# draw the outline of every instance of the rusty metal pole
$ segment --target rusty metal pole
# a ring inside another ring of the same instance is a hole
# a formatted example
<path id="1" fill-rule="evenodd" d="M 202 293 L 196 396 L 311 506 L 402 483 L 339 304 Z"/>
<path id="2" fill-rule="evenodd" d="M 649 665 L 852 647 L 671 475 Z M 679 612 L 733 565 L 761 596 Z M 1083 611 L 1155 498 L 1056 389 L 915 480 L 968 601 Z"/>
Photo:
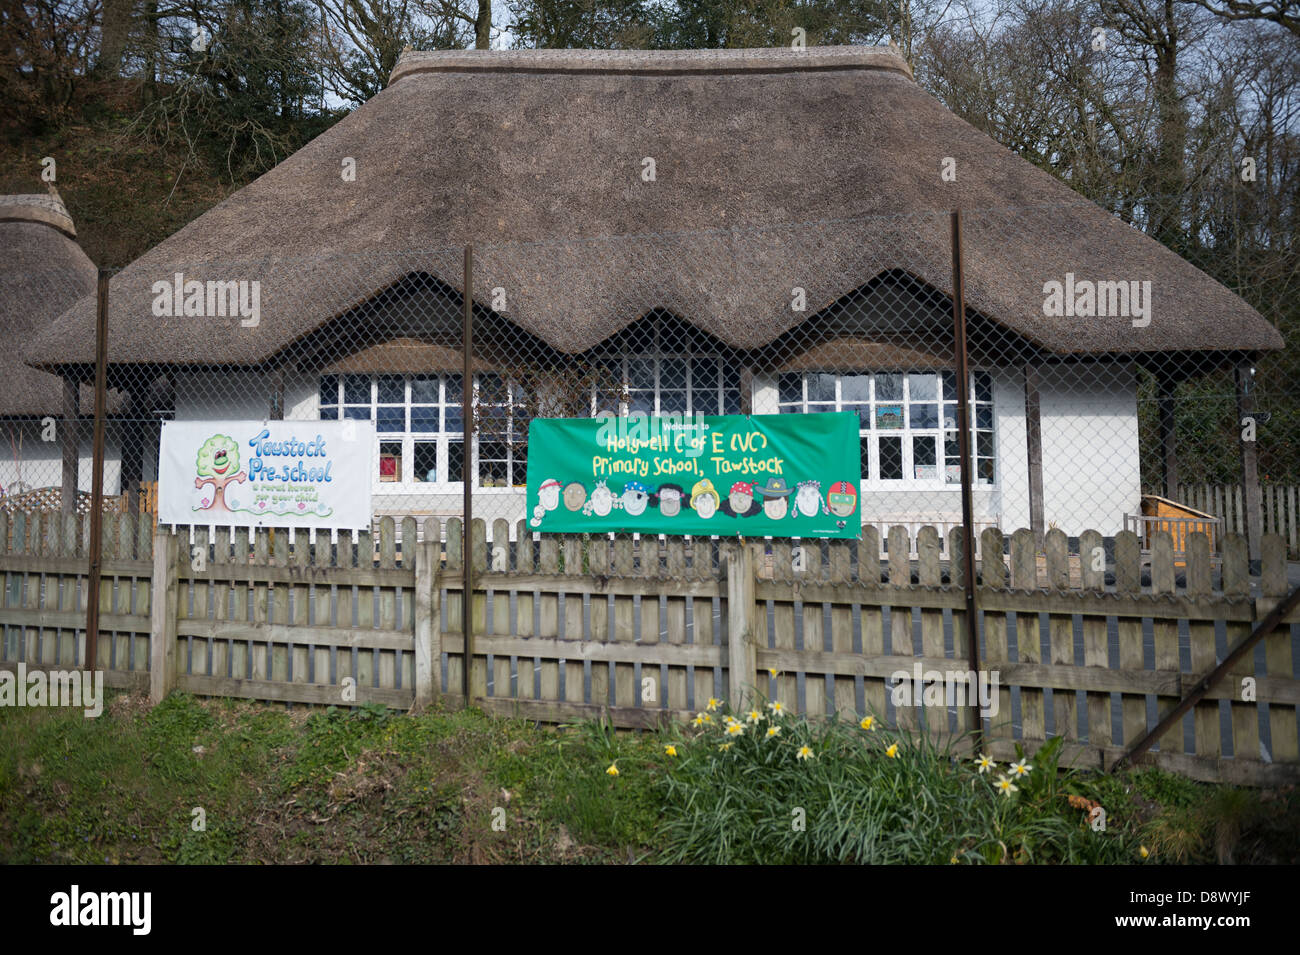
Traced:
<path id="1" fill-rule="evenodd" d="M 958 431 L 961 483 L 963 540 L 962 563 L 969 668 L 978 681 L 980 668 L 976 598 L 975 590 L 971 439 L 970 428 L 969 395 L 971 380 L 968 356 L 963 273 L 961 213 L 959 209 L 951 213 L 955 362 L 958 393 Z M 982 736 L 982 721 L 977 697 L 969 701 L 971 723 L 974 733 L 973 742 L 978 749 Z"/>
<path id="2" fill-rule="evenodd" d="M 98 271 L 97 294 L 95 390 L 94 401 L 92 484 L 89 547 L 89 579 L 86 614 L 86 664 L 91 673 L 96 669 L 99 620 L 99 595 L 101 576 L 103 485 L 104 459 L 104 433 L 106 410 L 107 318 L 109 271 L 102 268 Z"/>
<path id="3" fill-rule="evenodd" d="M 472 359 L 473 341 L 473 310 L 472 287 L 473 257 L 472 245 L 467 245 L 464 252 L 463 321 L 463 382 L 462 407 L 464 436 L 462 477 L 463 498 L 462 562 L 463 568 L 462 629 L 464 652 L 462 692 L 465 706 L 470 706 L 472 651 L 473 647 L 472 614 L 473 555 L 471 526 L 473 519 L 472 490 L 473 435 L 474 431 Z"/>

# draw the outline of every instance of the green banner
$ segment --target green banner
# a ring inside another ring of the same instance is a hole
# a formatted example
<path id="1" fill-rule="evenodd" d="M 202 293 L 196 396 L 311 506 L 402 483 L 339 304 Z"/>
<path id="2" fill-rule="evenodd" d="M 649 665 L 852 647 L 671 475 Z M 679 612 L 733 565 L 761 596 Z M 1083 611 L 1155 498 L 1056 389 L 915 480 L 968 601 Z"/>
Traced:
<path id="1" fill-rule="evenodd" d="M 528 525 L 539 532 L 594 533 L 621 531 L 679 535 L 857 538 L 860 533 L 859 501 L 860 469 L 858 416 L 851 412 L 809 414 L 701 416 L 691 418 L 627 416 L 592 419 L 533 419 L 529 428 L 527 482 Z"/>

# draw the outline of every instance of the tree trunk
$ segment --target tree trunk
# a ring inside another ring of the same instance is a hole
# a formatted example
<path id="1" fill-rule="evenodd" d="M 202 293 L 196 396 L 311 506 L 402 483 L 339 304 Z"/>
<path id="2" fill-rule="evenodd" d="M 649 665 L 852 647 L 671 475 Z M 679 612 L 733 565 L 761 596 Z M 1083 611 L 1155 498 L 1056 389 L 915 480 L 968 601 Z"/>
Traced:
<path id="1" fill-rule="evenodd" d="M 478 0 L 477 15 L 475 23 L 475 49 L 490 49 L 491 38 L 492 8 L 491 0 Z"/>
<path id="2" fill-rule="evenodd" d="M 102 21 L 100 54 L 95 70 L 102 75 L 115 76 L 120 71 L 130 30 L 134 0 L 104 0 Z"/>

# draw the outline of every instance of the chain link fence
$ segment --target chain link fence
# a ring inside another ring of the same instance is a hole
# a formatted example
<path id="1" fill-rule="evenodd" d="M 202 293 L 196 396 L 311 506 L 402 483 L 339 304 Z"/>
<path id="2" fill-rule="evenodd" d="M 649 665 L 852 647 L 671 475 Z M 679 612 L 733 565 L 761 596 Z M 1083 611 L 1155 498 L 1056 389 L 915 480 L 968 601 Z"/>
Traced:
<path id="1" fill-rule="evenodd" d="M 1175 256 L 1083 201 L 1066 206 L 964 209 L 962 261 L 970 374 L 960 381 L 954 328 L 952 216 L 945 212 L 691 232 L 482 246 L 265 260 L 137 261 L 110 283 L 104 508 L 156 514 L 160 426 L 166 421 L 368 421 L 375 434 L 354 449 L 369 462 L 372 519 L 414 517 L 422 536 L 428 518 L 464 518 L 466 499 L 490 537 L 546 536 L 528 521 L 551 508 L 588 514 L 591 541 L 659 522 L 636 536 L 635 574 L 669 574 L 667 543 L 674 515 L 726 517 L 726 533 L 691 536 L 692 566 L 717 571 L 720 541 L 737 536 L 799 547 L 780 527 L 786 515 L 819 513 L 869 528 L 854 546 L 858 565 L 886 559 L 890 527 L 904 526 L 914 555 L 919 528 L 936 527 L 945 559 L 963 522 L 960 419 L 967 407 L 972 529 L 1063 531 L 1077 563 L 1079 535 L 1171 530 L 1181 551 L 1188 533 L 1243 531 L 1255 546 L 1262 531 L 1280 531 L 1295 548 L 1300 422 L 1293 359 L 1276 330 L 1296 323 L 1292 278 L 1252 283 L 1241 271 L 1241 249 L 1202 247 Z M 831 455 L 783 461 L 777 469 L 710 479 L 666 473 L 633 478 L 591 472 L 529 475 L 530 431 L 538 419 L 622 418 L 628 428 L 666 418 L 691 424 L 726 415 L 818 415 L 851 415 L 858 473 L 827 470 Z M 38 336 L 27 357 L 46 371 L 45 403 L 0 419 L 0 509 L 87 514 L 90 506 L 93 346 L 65 320 Z M 583 557 L 591 574 L 629 573 L 605 547 Z M 466 270 L 473 288 L 472 348 L 464 349 Z M 832 573 L 815 539 L 804 542 L 814 572 Z M 66 402 L 79 389 L 75 419 Z"/>

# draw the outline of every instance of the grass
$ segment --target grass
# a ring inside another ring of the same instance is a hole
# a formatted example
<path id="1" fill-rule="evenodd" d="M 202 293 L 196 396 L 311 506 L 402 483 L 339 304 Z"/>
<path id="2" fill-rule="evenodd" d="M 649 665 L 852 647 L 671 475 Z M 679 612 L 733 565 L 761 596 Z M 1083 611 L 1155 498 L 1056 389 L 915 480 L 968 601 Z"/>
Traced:
<path id="1" fill-rule="evenodd" d="M 1207 786 L 1151 769 L 1110 777 L 1057 769 L 1053 743 L 1025 757 L 1032 770 L 1012 781 L 1019 791 L 999 795 L 993 774 L 928 744 L 895 739 L 885 730 L 837 722 L 813 724 L 765 710 L 754 721 L 719 706 L 699 727 L 671 727 L 656 733 L 616 732 L 600 722 L 553 728 L 461 710 L 406 716 L 372 705 L 347 710 L 294 708 L 175 695 L 153 709 L 139 697 L 117 694 L 97 720 L 84 719 L 79 710 L 0 708 L 0 863 L 523 863 L 726 862 L 735 863 L 1127 863 L 1146 858 L 1155 862 L 1292 862 L 1300 860 L 1300 798 L 1294 790 L 1256 791 Z M 1087 814 L 1095 803 L 1107 810 L 1106 832 L 1093 832 Z M 727 734 L 729 716 L 744 728 Z"/>

